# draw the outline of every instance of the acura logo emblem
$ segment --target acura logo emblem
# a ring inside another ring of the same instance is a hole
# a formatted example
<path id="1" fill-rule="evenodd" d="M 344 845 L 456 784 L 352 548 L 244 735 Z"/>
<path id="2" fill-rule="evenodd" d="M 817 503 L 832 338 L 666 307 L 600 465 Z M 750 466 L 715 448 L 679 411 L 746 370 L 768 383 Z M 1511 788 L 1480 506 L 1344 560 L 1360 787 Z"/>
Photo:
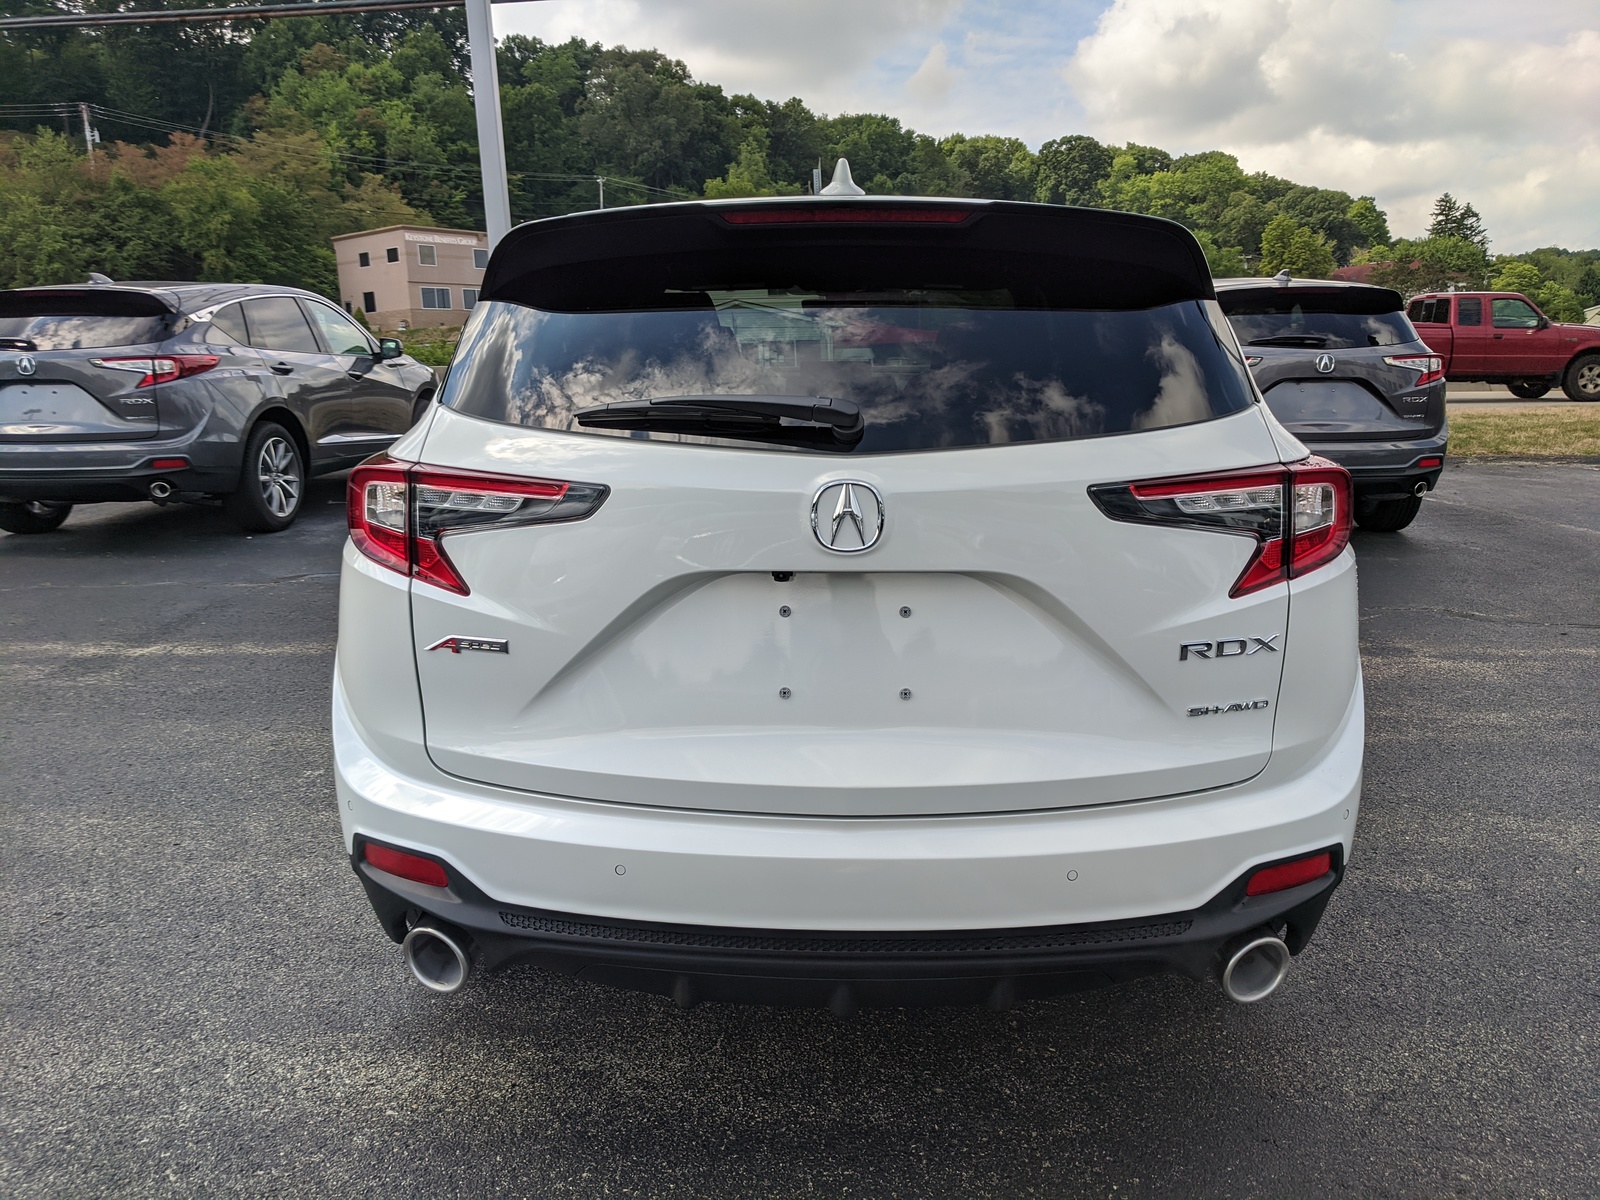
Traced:
<path id="1" fill-rule="evenodd" d="M 812 500 L 810 518 L 812 529 L 820 544 L 830 550 L 841 553 L 858 553 L 871 549 L 881 537 L 884 521 L 884 506 L 881 495 L 871 485 L 858 481 L 838 481 L 825 485 Z"/>
<path id="2" fill-rule="evenodd" d="M 35 375 L 36 367 L 36 360 L 30 355 L 23 355 L 17 361 L 17 370 L 20 375 L 29 376 Z"/>
<path id="3" fill-rule="evenodd" d="M 1330 354 L 1324 353 L 1318 355 L 1315 360 L 1314 364 L 1317 371 L 1324 374 L 1331 373 L 1335 367 L 1335 358 Z"/>

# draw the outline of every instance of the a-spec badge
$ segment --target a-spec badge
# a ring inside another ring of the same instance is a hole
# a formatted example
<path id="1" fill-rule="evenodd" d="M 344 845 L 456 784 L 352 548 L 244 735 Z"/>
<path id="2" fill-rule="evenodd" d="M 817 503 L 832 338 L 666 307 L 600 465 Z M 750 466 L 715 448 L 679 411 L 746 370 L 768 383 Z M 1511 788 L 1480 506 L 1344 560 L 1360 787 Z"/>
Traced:
<path id="1" fill-rule="evenodd" d="M 858 553 L 871 549 L 882 535 L 885 508 L 881 495 L 870 485 L 860 481 L 836 481 L 821 488 L 813 498 L 810 514 L 810 523 L 815 536 L 823 547 L 838 553 Z"/>
<path id="2" fill-rule="evenodd" d="M 1330 354 L 1324 353 L 1318 355 L 1314 361 L 1315 369 L 1320 373 L 1327 374 L 1332 372 L 1335 368 L 1336 362 L 1335 358 Z"/>
<path id="3" fill-rule="evenodd" d="M 509 653 L 509 642 L 504 639 L 481 638 L 453 635 L 442 639 L 426 648 L 430 651 L 446 649 L 455 654 L 467 651 L 505 654 Z"/>

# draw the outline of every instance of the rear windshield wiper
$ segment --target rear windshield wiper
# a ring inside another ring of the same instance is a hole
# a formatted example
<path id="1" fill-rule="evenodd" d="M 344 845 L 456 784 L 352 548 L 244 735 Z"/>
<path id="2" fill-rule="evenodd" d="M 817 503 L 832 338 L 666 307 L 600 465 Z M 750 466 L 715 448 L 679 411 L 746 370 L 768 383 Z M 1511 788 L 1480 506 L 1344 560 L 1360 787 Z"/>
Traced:
<path id="1" fill-rule="evenodd" d="M 1245 344 L 1253 346 L 1285 346 L 1315 348 L 1325 347 L 1328 339 L 1325 335 L 1302 333 L 1289 333 L 1252 339 Z"/>
<path id="2" fill-rule="evenodd" d="M 578 425 L 591 428 L 634 429 L 783 441 L 848 449 L 860 442 L 865 427 L 858 405 L 845 399 L 802 396 L 687 395 L 651 399 L 618 401 L 578 411 L 574 418 Z"/>

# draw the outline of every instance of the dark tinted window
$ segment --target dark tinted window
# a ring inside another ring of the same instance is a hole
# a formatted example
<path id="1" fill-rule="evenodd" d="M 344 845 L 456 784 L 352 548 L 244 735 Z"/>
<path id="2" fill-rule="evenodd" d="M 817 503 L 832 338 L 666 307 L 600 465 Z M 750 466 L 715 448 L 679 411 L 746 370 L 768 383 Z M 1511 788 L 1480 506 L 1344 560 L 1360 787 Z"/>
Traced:
<path id="1" fill-rule="evenodd" d="M 1408 309 L 1408 314 L 1413 322 L 1433 324 L 1448 324 L 1450 315 L 1450 300 L 1441 298 L 1421 299 L 1412 301 Z"/>
<path id="2" fill-rule="evenodd" d="M 0 343 L 13 342 L 18 344 L 6 348 L 44 351 L 132 346 L 161 342 L 168 334 L 168 324 L 163 318 L 66 315 L 27 317 L 0 317 Z"/>
<path id="3" fill-rule="evenodd" d="M 216 312 L 210 322 L 215 335 L 210 341 L 230 341 L 245 345 L 251 343 L 245 321 L 242 304 L 233 304 L 224 307 Z"/>
<path id="4" fill-rule="evenodd" d="M 36 291 L 22 289 L 0 292 L 0 342 L 11 343 L 2 348 L 17 350 L 62 350 L 146 345 L 164 340 L 170 332 L 170 314 L 164 302 L 151 294 L 117 289 L 43 289 Z"/>
<path id="5" fill-rule="evenodd" d="M 1418 335 L 1403 311 L 1400 294 L 1385 289 L 1357 288 L 1317 291 L 1274 287 L 1231 290 L 1219 293 L 1219 301 L 1241 342 L 1247 346 L 1297 346 L 1309 348 L 1349 348 L 1400 345 L 1418 340 Z"/>
<path id="6" fill-rule="evenodd" d="M 321 353 L 321 349 L 298 303 L 292 297 L 270 297 L 245 302 L 244 306 L 251 336 L 251 344 L 264 349 L 305 353 Z"/>
<path id="7" fill-rule="evenodd" d="M 579 430 L 576 413 L 608 402 L 706 394 L 843 398 L 860 406 L 867 429 L 854 454 L 1082 438 L 1188 424 L 1244 409 L 1252 402 L 1247 377 L 1221 335 L 1222 317 L 1211 301 L 1189 300 L 1133 311 L 1019 307 L 1004 288 L 982 292 L 931 287 L 912 290 L 816 292 L 797 289 L 741 288 L 683 294 L 677 310 L 552 312 L 503 301 L 480 301 L 472 311 L 442 401 L 472 416 L 593 436 L 641 436 L 675 441 L 726 442 L 730 439 L 658 432 Z"/>
<path id="8" fill-rule="evenodd" d="M 1457 324 L 1464 326 L 1482 326 L 1482 300 L 1478 297 L 1461 297 L 1459 301 Z"/>
<path id="9" fill-rule="evenodd" d="M 391 247 L 386 249 L 386 261 L 392 263 L 397 263 L 399 260 L 399 251 L 397 247 Z"/>
<path id="10" fill-rule="evenodd" d="M 370 252 L 358 252 L 358 265 L 363 268 L 370 266 Z"/>

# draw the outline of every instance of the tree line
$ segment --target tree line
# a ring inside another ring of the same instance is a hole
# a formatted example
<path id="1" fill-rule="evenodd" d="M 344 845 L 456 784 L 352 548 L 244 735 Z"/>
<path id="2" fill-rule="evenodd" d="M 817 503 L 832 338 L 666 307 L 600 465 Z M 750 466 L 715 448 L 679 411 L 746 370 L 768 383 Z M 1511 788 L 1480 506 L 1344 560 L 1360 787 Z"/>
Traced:
<path id="1" fill-rule="evenodd" d="M 259 280 L 335 292 L 332 235 L 401 221 L 482 228 L 482 205 L 463 16 L 458 10 L 207 25 L 31 31 L 0 44 L 0 286 L 63 281 L 97 270 L 116 277 Z M 510 36 L 497 47 L 514 219 L 525 220 L 595 207 L 603 189 L 606 205 L 798 193 L 808 188 L 813 168 L 846 156 L 867 192 L 1022 200 L 1112 208 L 1169 217 L 1194 230 L 1216 275 L 1326 275 L 1341 265 L 1369 263 L 1374 278 L 1409 291 L 1514 277 L 1555 316 L 1580 320 L 1583 305 L 1600 303 L 1600 252 L 1553 249 L 1497 258 L 1472 207 L 1442 196 L 1426 235 L 1396 239 L 1375 199 L 1244 170 L 1233 156 L 1217 151 L 1179 156 L 1134 142 L 1116 147 L 1078 133 L 1047 141 L 1035 152 L 1018 139 L 991 135 L 931 138 L 884 114 L 819 115 L 797 98 L 779 102 L 725 92 L 658 51 Z M 81 102 L 101 140 L 86 153 Z"/>

